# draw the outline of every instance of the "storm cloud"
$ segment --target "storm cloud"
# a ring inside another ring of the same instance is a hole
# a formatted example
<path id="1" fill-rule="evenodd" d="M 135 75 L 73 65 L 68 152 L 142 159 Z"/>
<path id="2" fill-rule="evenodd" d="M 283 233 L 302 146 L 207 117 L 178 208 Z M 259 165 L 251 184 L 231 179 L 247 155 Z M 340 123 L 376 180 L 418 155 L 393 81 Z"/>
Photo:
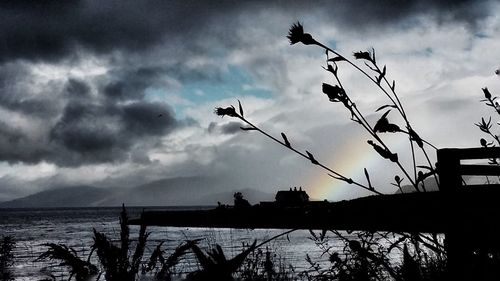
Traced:
<path id="1" fill-rule="evenodd" d="M 111 71 L 104 76 L 83 79 L 70 77 L 66 79 L 52 80 L 48 82 L 43 81 L 41 89 L 33 86 L 39 83 L 30 71 L 21 69 L 16 72 L 6 67 L 0 76 L 4 82 L 1 83 L 0 108 L 8 118 L 0 123 L 1 137 L 0 159 L 12 163 L 22 162 L 27 163 L 37 163 L 43 161 L 63 166 L 75 166 L 131 159 L 136 145 L 155 147 L 161 137 L 175 129 L 179 124 L 171 107 L 163 102 L 146 100 L 144 96 L 147 88 L 161 85 L 161 78 L 155 71 L 135 70 Z M 32 77 L 33 83 L 26 77 Z"/>
<path id="2" fill-rule="evenodd" d="M 445 20 L 465 21 L 473 25 L 491 12 L 488 8 L 489 1 L 462 0 L 458 1 L 445 0 L 401 1 L 394 0 L 374 1 L 313 1 L 305 3 L 301 1 L 272 2 L 266 1 L 238 2 L 226 0 L 215 3 L 207 1 L 193 3 L 189 1 L 89 1 L 13 1 L 3 1 L 0 5 L 0 61 L 9 61 L 14 59 L 58 61 L 69 56 L 75 56 L 79 49 L 87 50 L 97 54 L 108 54 L 115 51 L 140 54 L 149 50 L 160 43 L 173 43 L 189 47 L 194 47 L 209 52 L 203 41 L 210 43 L 210 36 L 226 34 L 222 44 L 236 44 L 235 31 L 229 28 L 241 13 L 258 13 L 264 9 L 279 11 L 299 16 L 305 11 L 325 14 L 324 19 L 351 28 L 371 27 L 411 18 L 427 12 Z M 214 25 L 218 22 L 225 22 L 230 24 Z"/>

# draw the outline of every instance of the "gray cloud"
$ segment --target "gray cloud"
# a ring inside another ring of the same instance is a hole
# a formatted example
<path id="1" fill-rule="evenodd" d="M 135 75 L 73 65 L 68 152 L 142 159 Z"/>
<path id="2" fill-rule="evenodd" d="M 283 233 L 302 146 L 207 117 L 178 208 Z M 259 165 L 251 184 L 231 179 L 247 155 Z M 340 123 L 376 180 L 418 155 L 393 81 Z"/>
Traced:
<path id="1" fill-rule="evenodd" d="M 333 19 L 336 23 L 348 28 L 379 28 L 384 25 L 401 21 L 406 21 L 406 24 L 410 24 L 414 16 L 431 15 L 441 21 L 454 21 L 466 23 L 470 26 L 474 26 L 492 12 L 488 8 L 491 1 L 483 0 L 478 1 L 468 0 L 413 0 L 403 1 L 393 0 L 371 1 L 356 0 L 352 1 L 341 1 L 324 3 L 326 15 Z"/>
<path id="2" fill-rule="evenodd" d="M 50 131 L 50 141 L 61 149 L 55 160 L 59 165 L 79 165 L 83 163 L 91 163 L 112 162 L 130 158 L 133 148 L 139 143 L 152 141 L 166 135 L 179 125 L 170 107 L 163 103 L 135 100 L 135 101 L 123 104 L 106 102 L 102 104 L 88 102 L 69 102 L 65 108 L 63 113 Z M 138 155 L 134 153 L 133 158 L 140 159 Z"/>
<path id="3" fill-rule="evenodd" d="M 199 50 L 216 53 L 217 49 L 209 49 L 206 45 L 214 45 L 216 41 L 221 45 L 238 44 L 235 30 L 231 29 L 238 14 L 250 15 L 266 9 L 290 15 L 305 16 L 305 11 L 325 14 L 324 20 L 331 20 L 346 27 L 369 27 L 406 19 L 425 13 L 432 14 L 444 20 L 455 20 L 474 24 L 489 14 L 488 1 L 461 0 L 457 1 L 445 0 L 436 1 L 428 0 L 399 1 L 395 0 L 375 1 L 317 1 L 305 3 L 301 1 L 287 1 L 286 5 L 278 0 L 272 3 L 266 1 L 240 2 L 228 1 L 209 2 L 161 1 L 88 1 L 42 1 L 35 4 L 30 1 L 3 1 L 0 10 L 0 28 L 2 32 L 0 39 L 0 61 L 9 61 L 15 59 L 57 61 L 62 58 L 74 56 L 77 49 L 82 48 L 98 54 L 107 54 L 118 49 L 127 53 L 144 53 L 160 43 L 176 44 L 195 52 Z M 225 40 L 211 40 L 214 35 L 219 38 L 223 35 Z M 297 20 L 291 17 L 290 21 Z"/>
<path id="4" fill-rule="evenodd" d="M 95 163 L 114 162 L 124 160 L 147 162 L 147 153 L 163 137 L 179 126 L 184 126 L 190 122 L 177 120 L 171 107 L 164 103 L 145 99 L 145 89 L 162 84 L 162 76 L 156 72 L 141 69 L 113 70 L 108 75 L 84 78 L 73 78 L 45 81 L 39 80 L 28 70 L 17 64 L 18 68 L 10 65 L 0 71 L 0 107 L 10 114 L 14 114 L 20 118 L 0 121 L 0 160 L 12 163 L 37 163 L 44 161 L 62 166 L 76 166 Z M 134 151 L 140 145 L 142 149 Z"/>
<path id="5" fill-rule="evenodd" d="M 242 131 L 240 127 L 244 127 L 243 123 L 232 121 L 222 125 L 218 125 L 217 123 L 213 122 L 210 123 L 208 127 L 208 132 L 211 133 L 230 134 L 234 134 Z"/>

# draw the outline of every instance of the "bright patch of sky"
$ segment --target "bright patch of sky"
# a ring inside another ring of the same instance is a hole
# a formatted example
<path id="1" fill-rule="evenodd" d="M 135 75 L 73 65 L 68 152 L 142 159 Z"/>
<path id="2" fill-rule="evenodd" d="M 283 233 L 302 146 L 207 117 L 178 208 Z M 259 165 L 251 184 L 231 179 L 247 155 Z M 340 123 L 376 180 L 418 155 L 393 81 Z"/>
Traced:
<path id="1" fill-rule="evenodd" d="M 171 90 L 158 88 L 149 88 L 146 92 L 146 99 L 153 101 L 158 101 L 163 100 L 170 104 L 174 109 L 178 117 L 185 117 L 185 112 L 186 107 L 196 104 L 204 104 L 219 100 L 240 96 L 251 96 L 259 98 L 267 98 L 272 95 L 271 91 L 255 84 L 255 82 L 248 71 L 241 67 L 233 65 L 230 65 L 222 74 L 220 81 L 216 82 L 209 80 L 194 81 L 181 86 L 179 90 L 172 92 Z"/>

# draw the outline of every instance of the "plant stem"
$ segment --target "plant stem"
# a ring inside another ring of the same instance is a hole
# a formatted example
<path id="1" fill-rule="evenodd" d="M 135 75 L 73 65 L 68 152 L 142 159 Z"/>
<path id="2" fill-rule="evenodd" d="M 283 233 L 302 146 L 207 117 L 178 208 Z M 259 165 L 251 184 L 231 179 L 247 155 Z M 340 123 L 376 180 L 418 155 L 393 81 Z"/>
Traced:
<path id="1" fill-rule="evenodd" d="M 285 235 L 286 235 L 295 231 L 300 230 L 298 229 L 292 229 L 276 235 L 262 242 L 255 246 L 255 250 L 256 249 L 268 243 L 273 240 Z"/>
<path id="2" fill-rule="evenodd" d="M 377 140 L 386 150 L 391 151 L 387 146 L 382 140 L 375 132 L 371 126 L 367 121 L 363 115 L 357 108 L 346 93 L 346 97 L 351 106 L 348 107 L 352 114 L 357 117 L 363 127 L 367 130 L 369 134 Z M 415 181 L 411 178 L 406 170 L 399 161 L 395 161 L 399 167 L 406 176 L 412 185 L 413 185 L 417 192 L 420 192 L 417 185 Z M 342 90 L 346 92 L 336 72 L 332 72 Z M 414 154 L 413 145 L 412 146 L 412 151 L 414 164 L 415 178 L 416 180 L 416 167 Z M 334 54 L 339 55 L 338 52 Z"/>
<path id="3" fill-rule="evenodd" d="M 253 128 L 274 141 L 291 150 L 297 154 L 309 160 L 311 160 L 308 155 L 305 154 L 288 145 L 267 133 L 256 126 L 242 116 L 238 114 L 238 118 Z M 351 179 L 346 177 L 331 169 L 323 164 L 318 162 L 317 165 L 334 175 L 338 179 L 344 181 L 348 183 L 353 184 L 367 190 L 379 195 L 382 195 L 382 193 L 374 189 L 368 187 Z"/>

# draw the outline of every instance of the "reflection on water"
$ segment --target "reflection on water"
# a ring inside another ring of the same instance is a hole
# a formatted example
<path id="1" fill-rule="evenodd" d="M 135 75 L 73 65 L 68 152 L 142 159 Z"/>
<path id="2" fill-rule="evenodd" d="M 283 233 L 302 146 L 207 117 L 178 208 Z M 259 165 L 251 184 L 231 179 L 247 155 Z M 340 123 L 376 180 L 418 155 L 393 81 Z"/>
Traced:
<path id="1" fill-rule="evenodd" d="M 34 261 L 47 248 L 42 244 L 51 243 L 62 243 L 75 249 L 83 257 L 87 258 L 92 242 L 92 230 L 95 229 L 108 235 L 113 238 L 119 239 L 119 214 L 122 208 L 72 208 L 68 209 L 0 209 L 0 236 L 11 235 L 16 240 L 15 257 L 15 272 L 16 280 L 38 280 L 44 278 L 50 271 L 56 276 L 66 275 L 64 272 L 58 272 L 59 268 L 56 263 Z M 160 241 L 164 241 L 163 247 L 170 253 L 181 243 L 186 240 L 201 239 L 200 244 L 203 249 L 217 243 L 223 246 L 224 252 L 229 256 L 233 256 L 241 251 L 243 243 L 251 243 L 255 239 L 262 241 L 280 233 L 284 230 L 217 229 L 199 228 L 149 227 L 147 231 L 151 233 L 148 239 L 149 243 L 144 257 L 148 257 Z M 322 253 L 309 238 L 309 231 L 298 231 L 272 241 L 269 246 L 285 264 L 293 264 L 298 270 L 306 268 L 305 257 L 306 253 L 313 257 L 319 257 Z M 198 268 L 195 258 L 191 255 L 187 255 L 176 269 L 180 272 L 188 272 Z M 135 217 L 139 215 L 143 208 L 127 208 L 130 217 Z M 131 226 L 131 238 L 136 240 L 139 230 L 139 226 Z"/>

